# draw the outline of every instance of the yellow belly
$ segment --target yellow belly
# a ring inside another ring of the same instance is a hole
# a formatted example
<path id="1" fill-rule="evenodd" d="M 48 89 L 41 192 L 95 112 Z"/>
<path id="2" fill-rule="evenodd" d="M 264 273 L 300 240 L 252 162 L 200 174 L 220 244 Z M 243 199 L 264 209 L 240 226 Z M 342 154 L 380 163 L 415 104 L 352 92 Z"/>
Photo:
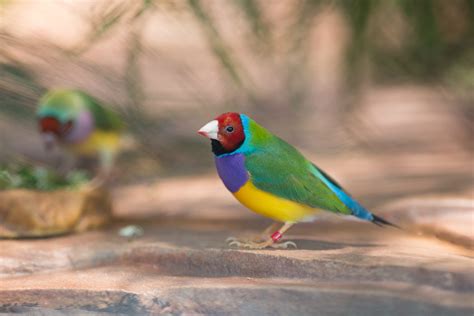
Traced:
<path id="1" fill-rule="evenodd" d="M 245 206 L 255 212 L 263 216 L 271 218 L 274 220 L 282 222 L 296 222 L 310 220 L 318 211 L 318 210 L 305 205 L 281 198 L 256 188 L 249 180 L 248 182 L 233 194 L 237 199 L 240 202 Z"/>
<path id="2" fill-rule="evenodd" d="M 118 150 L 120 141 L 120 134 L 115 132 L 110 132 L 96 131 L 91 134 L 87 139 L 80 143 L 67 146 L 73 152 L 80 155 L 90 156 L 97 155 L 99 151 L 105 150 L 107 151 L 114 152 Z"/>

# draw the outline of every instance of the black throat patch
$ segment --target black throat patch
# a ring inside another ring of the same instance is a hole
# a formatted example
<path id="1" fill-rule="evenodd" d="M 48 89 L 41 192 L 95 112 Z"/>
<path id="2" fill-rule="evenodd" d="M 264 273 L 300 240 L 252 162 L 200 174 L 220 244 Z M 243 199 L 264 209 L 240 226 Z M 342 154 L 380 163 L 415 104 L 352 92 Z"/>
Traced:
<path id="1" fill-rule="evenodd" d="M 212 152 L 217 156 L 219 156 L 225 154 L 231 153 L 240 148 L 244 141 L 240 142 L 234 149 L 230 150 L 225 149 L 219 141 L 214 139 L 211 139 Z"/>

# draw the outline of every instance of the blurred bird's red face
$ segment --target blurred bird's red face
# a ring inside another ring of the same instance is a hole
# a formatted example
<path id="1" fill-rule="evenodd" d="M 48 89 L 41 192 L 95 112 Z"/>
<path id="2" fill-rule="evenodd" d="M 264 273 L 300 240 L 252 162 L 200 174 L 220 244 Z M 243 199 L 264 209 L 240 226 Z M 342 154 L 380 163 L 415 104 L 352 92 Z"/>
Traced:
<path id="1" fill-rule="evenodd" d="M 61 137 L 65 135 L 69 132 L 72 127 L 72 121 L 69 121 L 63 124 L 53 117 L 45 117 L 41 119 L 40 118 L 39 124 L 41 133 L 50 133 L 56 135 L 57 137 Z"/>
<path id="2" fill-rule="evenodd" d="M 62 138 L 69 133 L 73 124 L 71 120 L 63 124 L 54 117 L 44 117 L 39 120 L 39 127 L 40 131 L 43 136 L 45 143 L 46 148 L 50 148 L 58 138 Z"/>
<path id="3" fill-rule="evenodd" d="M 230 113 L 225 113 L 219 116 L 214 120 L 208 123 L 201 128 L 198 133 L 212 140 L 217 141 L 222 148 L 227 152 L 231 152 L 237 149 L 242 144 L 245 139 L 245 135 L 241 119 L 239 114 L 234 112 L 228 112 Z"/>

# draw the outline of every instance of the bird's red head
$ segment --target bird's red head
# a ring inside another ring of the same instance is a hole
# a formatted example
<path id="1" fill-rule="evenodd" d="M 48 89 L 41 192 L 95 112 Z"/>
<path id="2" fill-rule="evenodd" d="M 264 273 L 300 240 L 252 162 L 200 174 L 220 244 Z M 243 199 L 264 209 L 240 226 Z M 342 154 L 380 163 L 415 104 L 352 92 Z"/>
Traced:
<path id="1" fill-rule="evenodd" d="M 47 133 L 55 135 L 57 137 L 62 137 L 70 131 L 72 127 L 72 121 L 69 121 L 64 124 L 63 124 L 55 118 L 50 116 L 42 118 L 39 121 L 39 126 L 41 133 L 47 134 L 45 133 Z"/>
<path id="2" fill-rule="evenodd" d="M 199 130 L 198 133 L 212 140 L 213 150 L 216 154 L 223 153 L 229 153 L 239 148 L 245 140 L 245 134 L 241 118 L 239 113 L 229 112 L 220 115 L 214 120 L 208 123 Z"/>
<path id="3" fill-rule="evenodd" d="M 243 127 L 241 119 L 239 114 L 234 112 L 228 112 L 230 113 L 225 113 L 217 117 L 216 119 L 218 122 L 218 140 L 221 144 L 226 150 L 232 151 L 238 148 L 244 142 L 245 136 Z"/>

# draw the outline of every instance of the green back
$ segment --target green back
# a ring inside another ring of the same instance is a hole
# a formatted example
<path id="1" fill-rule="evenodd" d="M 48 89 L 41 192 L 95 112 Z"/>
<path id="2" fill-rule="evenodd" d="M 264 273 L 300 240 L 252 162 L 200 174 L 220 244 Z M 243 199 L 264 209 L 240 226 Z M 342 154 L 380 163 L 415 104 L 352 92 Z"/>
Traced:
<path id="1" fill-rule="evenodd" d="M 246 130 L 246 138 L 250 134 L 249 138 L 246 142 L 243 152 L 246 158 L 245 163 L 246 167 L 250 174 L 252 183 L 258 188 L 262 190 L 283 198 L 291 200 L 311 207 L 324 209 L 338 213 L 347 214 L 352 214 L 351 210 L 347 207 L 319 176 L 317 170 L 312 163 L 307 160 L 302 154 L 293 147 L 281 139 L 273 135 L 265 129 L 252 120 L 248 119 Z"/>

